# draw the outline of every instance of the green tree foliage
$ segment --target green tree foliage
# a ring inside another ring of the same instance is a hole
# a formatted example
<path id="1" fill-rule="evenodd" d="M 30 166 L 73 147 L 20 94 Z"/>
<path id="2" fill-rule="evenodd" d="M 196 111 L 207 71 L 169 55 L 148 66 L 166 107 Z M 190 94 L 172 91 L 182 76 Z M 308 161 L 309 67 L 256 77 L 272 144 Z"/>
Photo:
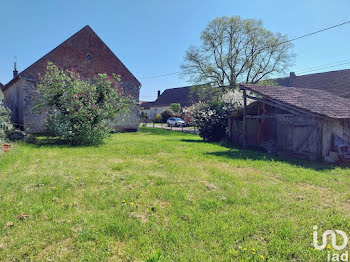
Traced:
<path id="1" fill-rule="evenodd" d="M 118 116 L 128 112 L 135 102 L 131 98 L 124 96 L 118 84 L 120 80 L 119 76 L 108 76 L 105 74 L 98 74 L 95 78 L 90 81 L 86 81 L 82 80 L 76 71 L 62 70 L 49 61 L 44 75 L 40 75 L 37 85 L 37 89 L 39 94 L 36 101 L 36 109 L 41 112 L 45 111 L 48 115 L 48 130 L 52 135 L 60 137 L 68 141 L 69 143 L 78 145 L 85 144 L 96 144 L 101 142 L 111 131 L 108 126 L 108 122 L 113 120 Z"/>
<path id="2" fill-rule="evenodd" d="M 2 92 L 0 89 L 0 144 L 6 141 L 8 137 L 9 134 L 13 128 L 10 118 L 10 110 L 4 106 L 4 97 Z"/>
<path id="3" fill-rule="evenodd" d="M 142 111 L 140 114 L 141 121 L 142 120 L 146 120 L 148 118 L 146 113 Z"/>
<path id="4" fill-rule="evenodd" d="M 263 27 L 262 21 L 251 19 L 243 19 L 238 16 L 231 17 L 219 17 L 210 22 L 206 28 L 202 31 L 201 38 L 201 46 L 190 46 L 185 55 L 185 62 L 181 67 L 184 75 L 189 77 L 194 84 L 205 84 L 216 87 L 221 86 L 228 86 L 234 89 L 238 83 L 256 83 L 273 75 L 284 73 L 291 64 L 292 59 L 294 55 L 291 49 L 293 45 L 287 41 L 287 36 L 277 33 L 273 33 Z"/>
<path id="5" fill-rule="evenodd" d="M 169 108 L 165 109 L 165 110 L 161 112 L 162 120 L 163 123 L 165 123 L 169 118 L 173 116 L 174 112 Z"/>
<path id="6" fill-rule="evenodd" d="M 181 105 L 178 103 L 173 103 L 168 107 L 175 113 L 180 113 L 181 109 Z"/>

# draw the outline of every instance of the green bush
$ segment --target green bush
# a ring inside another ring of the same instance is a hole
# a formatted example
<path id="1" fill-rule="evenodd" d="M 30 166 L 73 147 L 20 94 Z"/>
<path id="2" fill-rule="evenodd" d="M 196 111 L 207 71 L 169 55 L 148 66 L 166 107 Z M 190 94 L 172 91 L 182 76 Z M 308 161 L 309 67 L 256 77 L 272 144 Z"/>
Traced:
<path id="1" fill-rule="evenodd" d="M 228 125 L 228 119 L 231 114 L 236 110 L 233 104 L 220 101 L 213 101 L 206 103 L 199 103 L 195 106 L 193 116 L 193 123 L 199 130 L 199 134 L 204 140 L 209 141 L 219 141 L 225 137 L 227 133 Z"/>
<path id="2" fill-rule="evenodd" d="M 178 103 L 173 103 L 168 107 L 175 113 L 180 113 L 181 109 L 181 105 Z"/>
<path id="3" fill-rule="evenodd" d="M 0 144 L 5 142 L 6 141 L 7 141 L 9 133 L 10 133 L 13 128 L 10 118 L 10 110 L 4 106 L 4 97 L 2 92 L 0 89 Z"/>
<path id="4" fill-rule="evenodd" d="M 53 135 L 67 140 L 69 143 L 78 145 L 87 144 L 96 144 L 101 142 L 104 138 L 108 136 L 111 130 L 108 126 L 108 122 L 113 120 L 118 116 L 128 112 L 135 102 L 131 99 L 124 96 L 118 84 L 120 80 L 117 76 L 110 77 L 105 74 L 98 74 L 95 78 L 90 81 L 81 80 L 80 76 L 76 71 L 62 70 L 49 61 L 44 75 L 39 77 L 37 88 L 39 95 L 36 101 L 36 109 L 40 111 L 44 111 L 48 113 L 48 132 Z"/>
<path id="5" fill-rule="evenodd" d="M 163 123 L 167 123 L 166 122 L 169 118 L 173 116 L 174 112 L 169 108 L 168 108 L 163 111 L 161 113 Z"/>
<path id="6" fill-rule="evenodd" d="M 155 122 L 157 123 L 161 123 L 162 122 L 162 118 L 161 114 L 157 113 L 155 116 Z"/>

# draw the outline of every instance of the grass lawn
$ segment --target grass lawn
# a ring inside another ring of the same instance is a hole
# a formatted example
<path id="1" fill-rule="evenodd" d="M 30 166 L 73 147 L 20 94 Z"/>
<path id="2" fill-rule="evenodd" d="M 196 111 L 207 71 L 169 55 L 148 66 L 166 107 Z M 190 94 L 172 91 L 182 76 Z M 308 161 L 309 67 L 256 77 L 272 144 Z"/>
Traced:
<path id="1" fill-rule="evenodd" d="M 255 261 L 327 261 L 327 251 L 316 251 L 311 244 L 314 224 L 319 227 L 319 237 L 325 229 L 340 229 L 350 234 L 350 170 L 319 165 L 312 165 L 307 162 L 288 162 L 281 159 L 274 159 L 260 153 L 229 148 L 218 144 L 204 143 L 195 135 L 150 128 L 142 128 L 136 133 L 114 134 L 104 145 L 97 147 L 72 147 L 54 144 L 44 139 L 36 145 L 26 144 L 16 144 L 11 152 L 0 155 L 0 261 Z"/>

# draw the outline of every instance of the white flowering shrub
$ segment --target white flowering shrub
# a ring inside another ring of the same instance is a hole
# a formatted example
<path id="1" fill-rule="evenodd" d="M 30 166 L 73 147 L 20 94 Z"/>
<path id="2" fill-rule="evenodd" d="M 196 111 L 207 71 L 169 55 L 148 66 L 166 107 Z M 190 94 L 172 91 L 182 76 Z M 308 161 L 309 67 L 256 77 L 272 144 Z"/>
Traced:
<path id="1" fill-rule="evenodd" d="M 237 107 L 242 107 L 243 105 L 243 100 L 242 91 L 241 91 L 237 89 L 232 89 L 234 90 L 230 90 L 221 95 L 220 100 L 221 101 L 227 104 L 234 104 L 236 108 Z"/>
<path id="2" fill-rule="evenodd" d="M 206 141 L 218 141 L 226 137 L 228 126 L 228 120 L 229 116 L 235 112 L 238 108 L 238 104 L 233 102 L 229 103 L 222 101 L 211 101 L 207 103 L 201 102 L 194 106 L 193 119 L 194 125 L 198 127 L 199 131 L 199 135 Z"/>

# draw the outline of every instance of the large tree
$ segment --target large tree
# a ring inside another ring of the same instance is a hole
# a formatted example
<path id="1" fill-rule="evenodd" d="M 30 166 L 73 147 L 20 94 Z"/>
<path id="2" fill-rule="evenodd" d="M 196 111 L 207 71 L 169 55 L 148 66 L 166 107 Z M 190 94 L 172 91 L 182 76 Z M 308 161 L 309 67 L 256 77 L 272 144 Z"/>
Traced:
<path id="1" fill-rule="evenodd" d="M 262 21 L 250 19 L 243 19 L 238 16 L 224 17 L 217 18 L 210 22 L 201 35 L 201 46 L 190 46 L 185 55 L 185 63 L 181 66 L 183 74 L 187 76 L 196 84 L 208 84 L 212 86 L 228 86 L 232 88 L 236 87 L 238 83 L 255 83 L 277 74 L 283 73 L 289 67 L 294 56 L 291 43 L 287 41 L 287 37 L 279 33 L 273 33 L 263 27 Z"/>

